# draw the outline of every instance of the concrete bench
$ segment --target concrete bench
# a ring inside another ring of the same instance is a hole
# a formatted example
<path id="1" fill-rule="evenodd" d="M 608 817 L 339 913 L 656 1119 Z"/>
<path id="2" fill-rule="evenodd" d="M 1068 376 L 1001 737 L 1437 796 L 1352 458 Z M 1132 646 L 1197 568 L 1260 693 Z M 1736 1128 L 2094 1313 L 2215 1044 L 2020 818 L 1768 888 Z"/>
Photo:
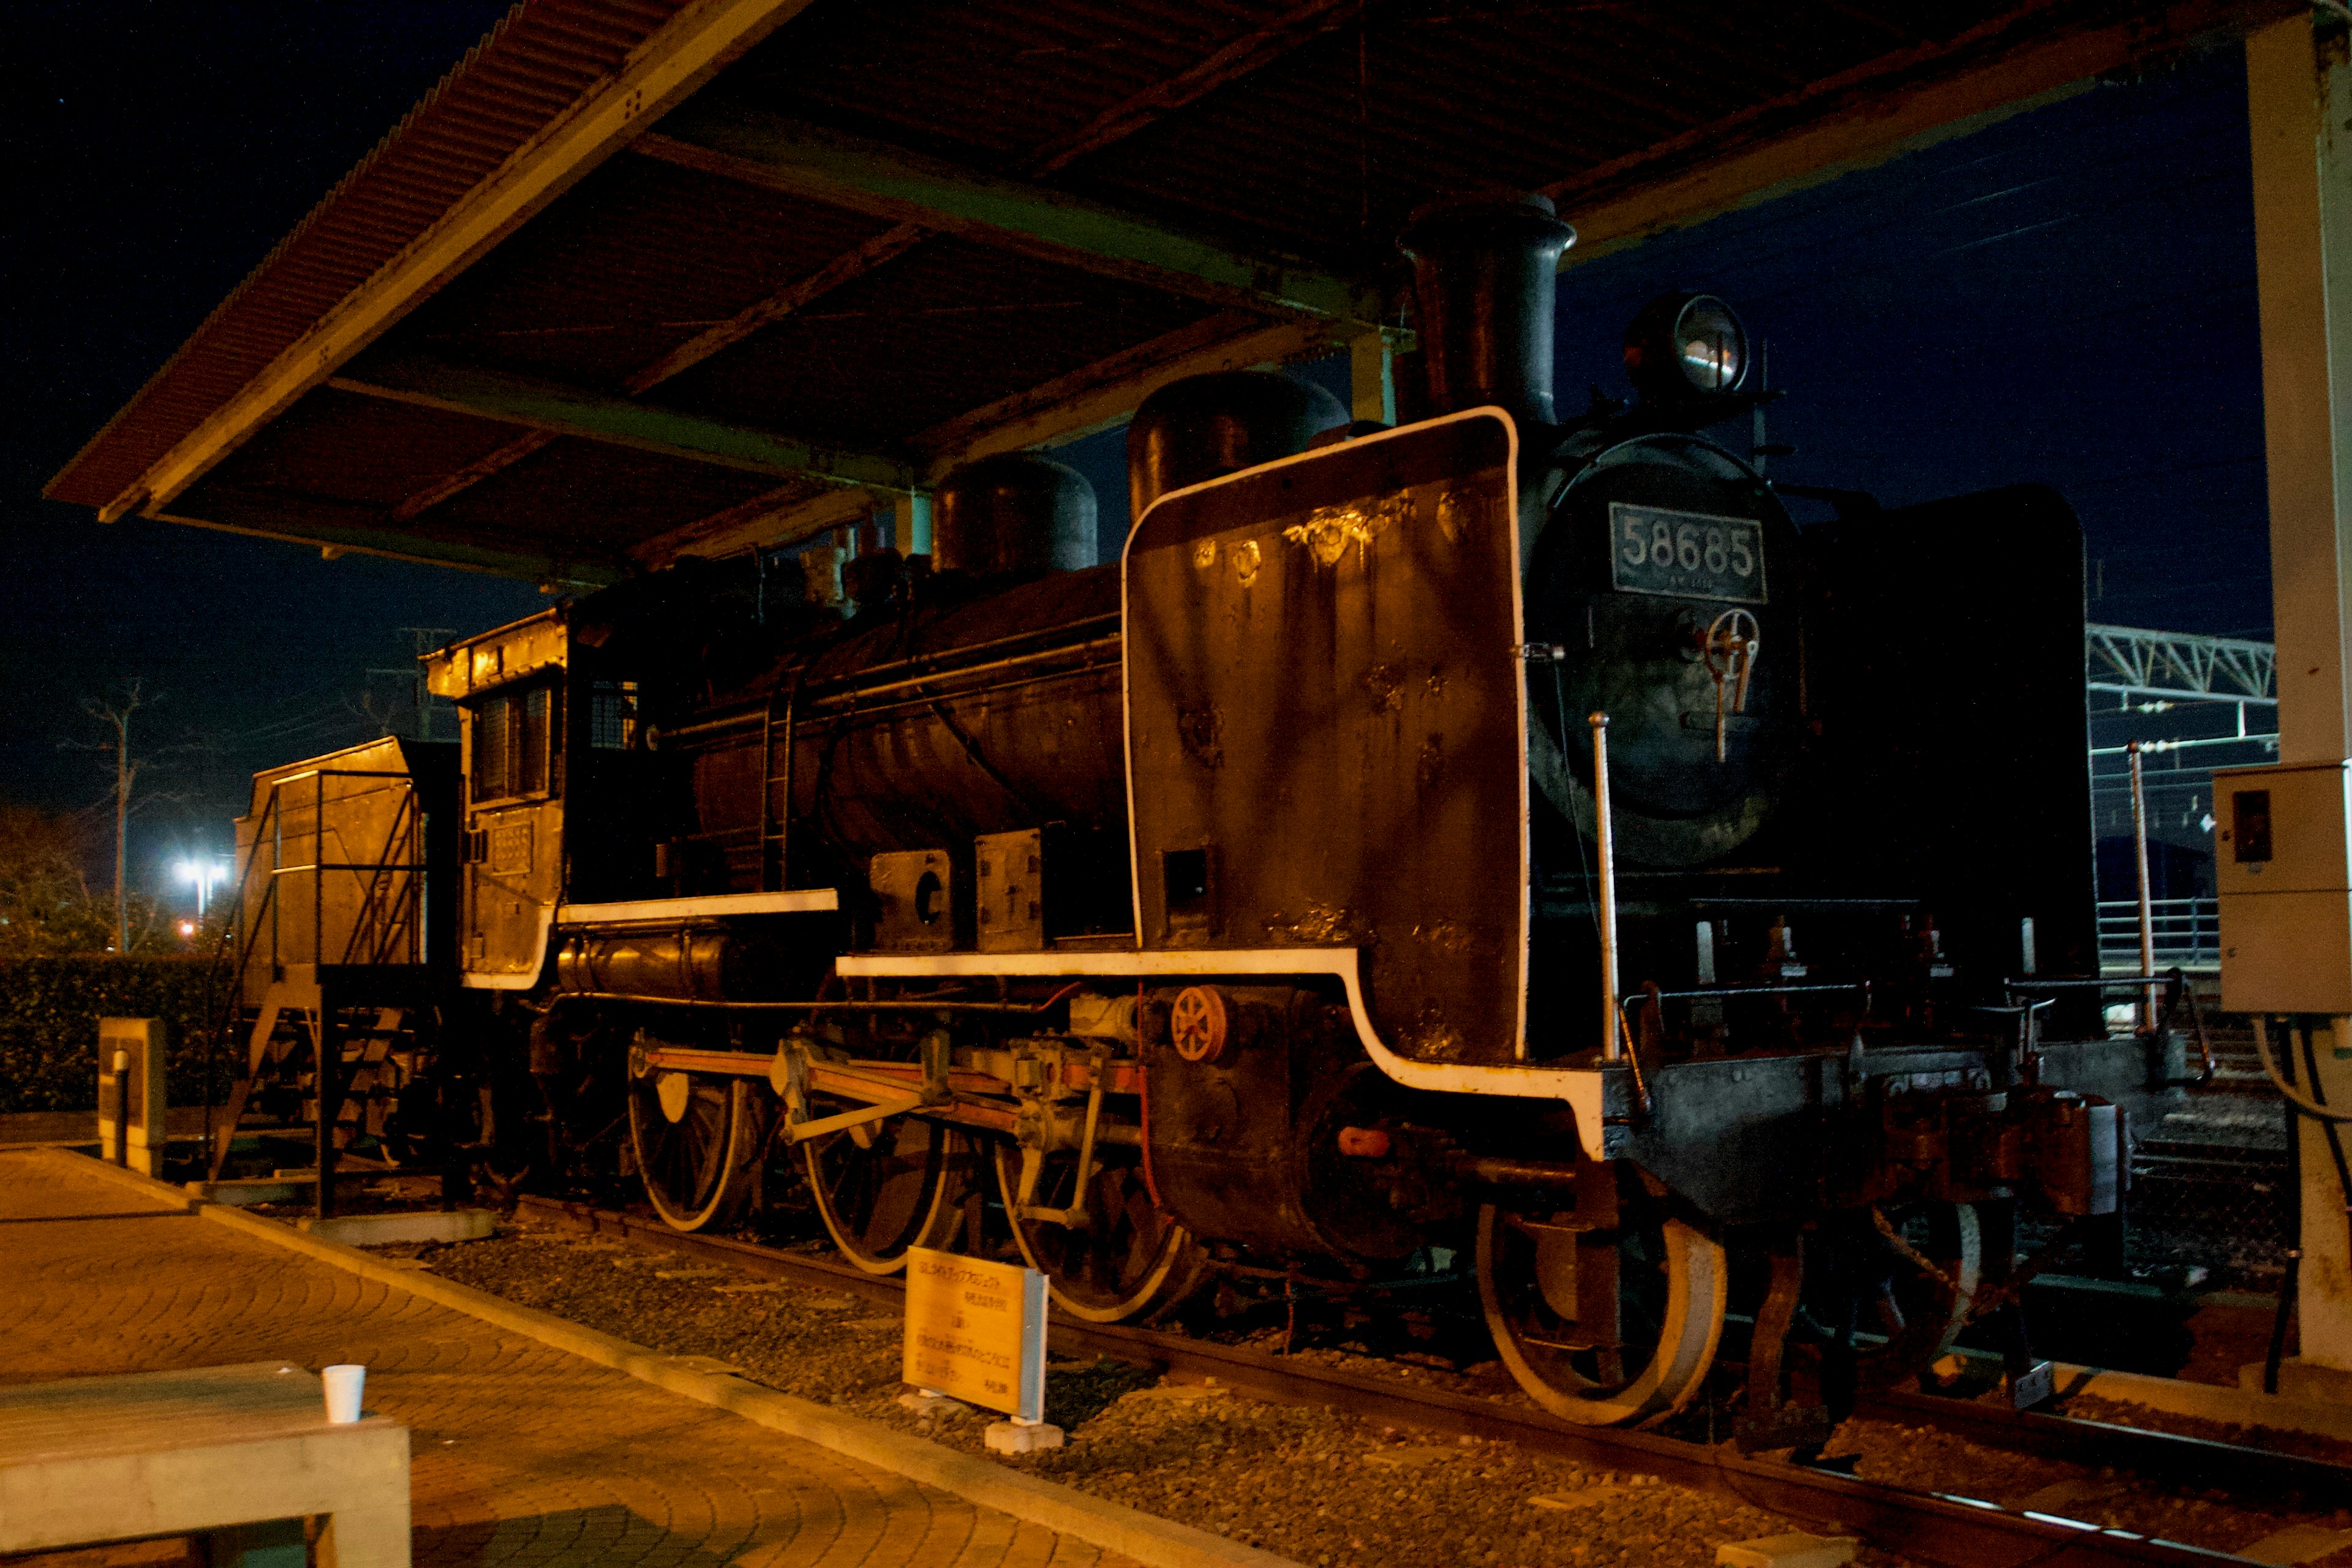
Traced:
<path id="1" fill-rule="evenodd" d="M 312 1546 L 319 1568 L 408 1568 L 411 1554 L 408 1429 L 381 1416 L 340 1426 L 327 1423 L 320 1377 L 289 1363 L 268 1362 L 230 1366 L 67 1380 L 0 1388 L 0 1555 L 175 1535 L 208 1535 L 213 1564 L 299 1568 L 306 1557 L 304 1520 L 318 1521 Z"/>

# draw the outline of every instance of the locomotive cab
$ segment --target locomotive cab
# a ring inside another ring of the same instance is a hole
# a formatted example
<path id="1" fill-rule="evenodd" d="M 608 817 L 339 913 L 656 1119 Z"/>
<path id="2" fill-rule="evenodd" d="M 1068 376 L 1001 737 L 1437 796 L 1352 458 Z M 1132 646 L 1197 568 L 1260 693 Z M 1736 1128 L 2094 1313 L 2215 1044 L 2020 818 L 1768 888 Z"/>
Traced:
<path id="1" fill-rule="evenodd" d="M 645 895 L 651 890 L 652 838 L 642 803 L 652 761 L 643 748 L 636 683 L 603 677 L 597 650 L 578 637 L 572 606 L 567 605 L 442 648 L 425 658 L 429 689 L 456 702 L 461 715 L 463 827 L 458 842 L 457 963 L 466 985 L 525 991 L 540 983 L 560 905 Z"/>

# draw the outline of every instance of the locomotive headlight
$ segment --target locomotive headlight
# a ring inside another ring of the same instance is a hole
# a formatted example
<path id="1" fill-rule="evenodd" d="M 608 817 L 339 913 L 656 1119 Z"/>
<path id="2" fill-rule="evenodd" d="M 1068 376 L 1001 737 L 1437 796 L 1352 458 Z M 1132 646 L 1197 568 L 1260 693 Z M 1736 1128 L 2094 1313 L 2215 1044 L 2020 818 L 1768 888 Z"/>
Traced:
<path id="1" fill-rule="evenodd" d="M 1671 405 L 1702 403 L 1734 394 L 1746 377 L 1749 356 L 1748 338 L 1738 319 L 1722 300 L 1711 295 L 1679 293 L 1660 296 L 1643 308 L 1628 329 L 1623 351 L 1627 372 L 1645 400 Z"/>
<path id="2" fill-rule="evenodd" d="M 1745 332 L 1730 310 L 1713 297 L 1700 297 L 1685 308 L 1675 328 L 1675 342 L 1683 375 L 1701 393 L 1726 393 L 1737 388 L 1748 365 Z"/>

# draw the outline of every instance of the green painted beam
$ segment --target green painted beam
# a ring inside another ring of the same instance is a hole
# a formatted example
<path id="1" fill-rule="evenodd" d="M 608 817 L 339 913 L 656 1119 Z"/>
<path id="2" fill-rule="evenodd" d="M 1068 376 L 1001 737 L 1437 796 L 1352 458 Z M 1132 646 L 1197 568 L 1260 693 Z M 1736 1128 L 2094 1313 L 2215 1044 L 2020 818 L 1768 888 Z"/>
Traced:
<path id="1" fill-rule="evenodd" d="M 920 483 L 914 467 L 890 458 L 823 447 L 785 436 L 562 384 L 413 354 L 366 359 L 325 384 L 340 391 L 465 414 L 751 472 L 902 490 Z"/>
<path id="2" fill-rule="evenodd" d="M 1304 314 L 1376 327 L 1392 323 L 1377 283 L 1321 269 L 1304 259 L 1251 255 L 1217 241 L 1054 190 L 986 174 L 895 147 L 751 109 L 697 100 L 681 107 L 635 144 L 637 152 L 810 199 L 1028 252 L 1056 262 L 1227 305 Z"/>
<path id="3" fill-rule="evenodd" d="M 626 573 L 617 564 L 503 547 L 498 542 L 460 540 L 349 521 L 360 508 L 291 504 L 279 498 L 256 498 L 232 489 L 215 486 L 194 490 L 172 507 L 147 513 L 158 521 L 318 548 L 330 555 L 358 553 L 499 575 L 565 589 L 588 589 L 619 581 Z"/>

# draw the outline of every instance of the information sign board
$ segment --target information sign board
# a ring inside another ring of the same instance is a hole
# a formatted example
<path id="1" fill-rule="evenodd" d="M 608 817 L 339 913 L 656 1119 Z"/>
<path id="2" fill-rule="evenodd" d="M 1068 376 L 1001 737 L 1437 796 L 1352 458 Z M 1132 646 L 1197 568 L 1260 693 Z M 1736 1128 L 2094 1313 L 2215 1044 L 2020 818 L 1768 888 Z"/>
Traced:
<path id="1" fill-rule="evenodd" d="M 908 1383 L 1030 1422 L 1042 1421 L 1045 1367 L 1046 1292 L 1043 1273 L 1013 1264 L 987 1261 L 920 1247 L 909 1251 L 907 1278 L 903 1379 Z"/>

